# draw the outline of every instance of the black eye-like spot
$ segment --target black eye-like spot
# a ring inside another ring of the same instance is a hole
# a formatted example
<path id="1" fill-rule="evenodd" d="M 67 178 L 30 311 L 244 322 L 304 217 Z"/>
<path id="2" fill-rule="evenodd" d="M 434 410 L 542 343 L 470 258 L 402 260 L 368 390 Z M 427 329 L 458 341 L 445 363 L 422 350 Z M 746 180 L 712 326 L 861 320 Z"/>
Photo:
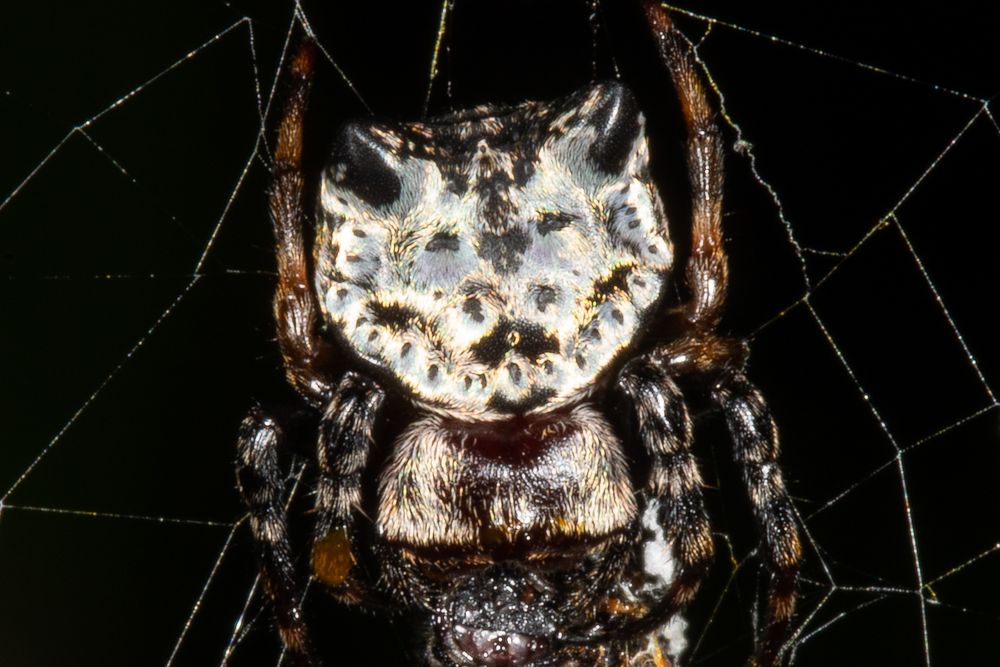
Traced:
<path id="1" fill-rule="evenodd" d="M 367 234 L 362 230 L 357 228 L 353 228 L 352 232 L 356 237 L 361 238 L 366 238 Z"/>
<path id="2" fill-rule="evenodd" d="M 405 358 L 409 353 L 412 347 L 411 343 L 407 342 L 401 346 L 400 354 L 401 358 Z"/>
<path id="3" fill-rule="evenodd" d="M 611 314 L 613 318 L 617 321 L 619 325 L 624 325 L 624 316 L 620 309 L 613 309 Z"/>
<path id="4" fill-rule="evenodd" d="M 648 245 L 648 249 L 651 254 L 657 254 L 658 250 L 657 246 L 653 245 Z"/>
<path id="5" fill-rule="evenodd" d="M 454 233 L 438 232 L 433 237 L 426 245 L 425 248 L 428 252 L 451 251 L 458 251 L 460 244 L 459 238 Z"/>
<path id="6" fill-rule="evenodd" d="M 367 203 L 373 206 L 383 206 L 397 200 L 401 192 L 401 180 L 387 160 L 391 152 L 373 135 L 371 125 L 361 122 L 352 122 L 343 126 L 338 133 L 327 176 L 333 183 L 335 188 L 350 190 Z"/>
<path id="7" fill-rule="evenodd" d="M 590 148 L 589 155 L 596 167 L 609 174 L 619 173 L 623 170 L 630 151 L 641 130 L 640 111 L 630 90 L 619 82 L 607 82 L 596 85 L 593 94 L 597 94 L 597 102 L 586 121 L 597 130 L 597 137 Z"/>
<path id="8" fill-rule="evenodd" d="M 513 384 L 519 384 L 521 380 L 522 376 L 522 372 L 520 366 L 516 364 L 512 363 L 507 366 L 508 373 L 511 380 Z"/>
<path id="9" fill-rule="evenodd" d="M 584 369 L 586 365 L 586 360 L 583 355 L 579 353 L 575 355 L 575 361 L 577 365 L 580 369 Z"/>
<path id="10" fill-rule="evenodd" d="M 635 218 L 629 221 L 628 226 L 630 229 L 634 229 L 638 227 L 641 223 L 641 221 L 637 218 Z"/>
<path id="11" fill-rule="evenodd" d="M 478 299 L 470 298 L 465 301 L 462 306 L 463 312 L 467 314 L 471 319 L 477 323 L 482 323 L 485 318 L 483 314 L 482 305 Z"/>
<path id="12" fill-rule="evenodd" d="M 471 376 L 466 376 L 464 380 L 464 388 L 467 390 L 472 386 L 473 380 Z"/>
<path id="13" fill-rule="evenodd" d="M 543 368 L 546 374 L 553 374 L 554 366 L 551 360 L 546 360 L 543 364 Z"/>
<path id="14" fill-rule="evenodd" d="M 539 234 L 545 236 L 551 232 L 558 231 L 570 225 L 571 222 L 578 219 L 578 216 L 562 211 L 544 211 L 535 225 Z"/>
<path id="15" fill-rule="evenodd" d="M 439 372 L 439 368 L 437 364 L 433 364 L 428 367 L 428 373 L 427 371 L 428 378 L 432 381 L 436 380 L 438 376 Z"/>
<path id="16" fill-rule="evenodd" d="M 372 342 L 377 339 L 379 335 L 377 331 L 373 331 L 369 334 L 368 338 L 368 342 Z"/>
<path id="17" fill-rule="evenodd" d="M 341 288 L 337 290 L 337 295 L 338 299 L 343 299 L 347 296 L 348 292 L 345 288 Z"/>
<path id="18" fill-rule="evenodd" d="M 557 301 L 557 292 L 555 288 L 548 286 L 539 286 L 536 298 L 537 309 L 541 312 L 545 312 L 546 308 Z"/>

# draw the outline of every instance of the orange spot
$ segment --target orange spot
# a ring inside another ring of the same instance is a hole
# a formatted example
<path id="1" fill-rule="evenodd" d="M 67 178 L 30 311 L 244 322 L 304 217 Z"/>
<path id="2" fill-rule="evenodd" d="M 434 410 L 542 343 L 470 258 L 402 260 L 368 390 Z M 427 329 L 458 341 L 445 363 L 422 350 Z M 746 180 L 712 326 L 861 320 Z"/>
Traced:
<path id="1" fill-rule="evenodd" d="M 617 597 L 610 597 L 605 600 L 604 606 L 607 613 L 617 616 L 629 616 L 636 617 L 640 616 L 643 610 L 640 606 L 629 603 Z"/>
<path id="2" fill-rule="evenodd" d="M 351 550 L 350 542 L 346 528 L 341 528 L 328 534 L 314 546 L 312 557 L 313 570 L 317 578 L 332 587 L 339 587 L 345 582 L 352 568 L 356 561 Z"/>
<path id="3" fill-rule="evenodd" d="M 654 646 L 654 656 L 653 656 L 656 667 L 672 667 L 673 663 L 663 654 L 659 641 L 654 640 L 653 644 Z"/>

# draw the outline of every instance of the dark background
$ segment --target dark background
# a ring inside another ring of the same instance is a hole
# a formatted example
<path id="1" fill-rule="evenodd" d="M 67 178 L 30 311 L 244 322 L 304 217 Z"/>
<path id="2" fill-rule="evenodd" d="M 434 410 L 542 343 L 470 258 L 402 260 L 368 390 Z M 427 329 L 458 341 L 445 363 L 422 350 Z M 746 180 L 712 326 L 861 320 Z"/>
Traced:
<path id="1" fill-rule="evenodd" d="M 266 103 L 292 10 L 287 2 L 9 3 L 0 11 L 0 201 L 75 127 L 82 125 L 0 210 L 0 379 L 0 492 L 10 488 L 50 442 L 51 450 L 7 498 L 0 517 L 0 665 L 160 665 L 166 662 L 241 510 L 232 477 L 235 426 L 250 403 L 281 393 L 281 376 L 269 313 L 274 259 L 263 196 L 267 171 L 257 158 L 230 202 L 260 128 L 254 75 Z M 921 569 L 926 589 L 930 656 L 936 666 L 993 662 L 1000 615 L 1000 554 L 991 551 L 1000 534 L 998 410 L 961 346 L 968 346 L 988 386 L 1000 377 L 995 314 L 1000 132 L 983 113 L 959 134 L 1000 87 L 996 12 L 975 1 L 899 9 L 829 1 L 799 5 L 705 2 L 689 8 L 765 35 L 715 25 L 699 49 L 802 246 L 811 291 L 774 205 L 741 156 L 729 152 L 726 230 L 734 274 L 726 332 L 754 336 L 751 374 L 770 399 L 785 442 L 784 469 L 810 535 L 799 622 L 806 622 L 796 665 L 924 665 L 916 576 L 895 446 L 899 446 Z M 434 114 L 476 103 L 555 97 L 618 69 L 647 112 L 657 175 L 682 250 L 687 217 L 680 123 L 669 81 L 631 3 L 604 2 L 595 34 L 588 2 L 457 1 L 429 108 Z M 321 42 L 376 114 L 405 119 L 422 115 L 439 3 L 304 3 Z M 757 561 L 729 576 L 755 540 L 719 425 L 706 419 L 698 432 L 710 503 L 721 540 L 711 581 L 689 612 L 692 641 L 705 633 L 693 664 L 736 665 L 749 651 Z M 218 665 L 255 574 L 246 531 L 236 529 L 173 664 Z M 328 606 L 318 594 L 312 612 L 337 665 L 406 664 L 405 628 Z M 368 113 L 330 66 L 322 66 L 308 136 L 320 155 L 338 121 Z M 235 649 L 230 665 L 274 665 L 278 644 L 259 595 L 248 609 L 249 632 Z M 705 33 L 705 21 L 679 17 L 680 26 L 695 40 Z M 918 264 L 895 223 L 875 227 L 892 210 L 922 263 Z M 101 111 L 161 71 L 166 73 L 105 113 Z M 243 16 L 250 19 L 183 59 Z M 953 140 L 951 150 L 921 181 L 921 176 Z M 833 56 L 771 41 L 772 35 Z M 984 558 L 949 576 L 949 571 L 982 553 Z M 957 339 L 940 303 L 964 336 Z"/>

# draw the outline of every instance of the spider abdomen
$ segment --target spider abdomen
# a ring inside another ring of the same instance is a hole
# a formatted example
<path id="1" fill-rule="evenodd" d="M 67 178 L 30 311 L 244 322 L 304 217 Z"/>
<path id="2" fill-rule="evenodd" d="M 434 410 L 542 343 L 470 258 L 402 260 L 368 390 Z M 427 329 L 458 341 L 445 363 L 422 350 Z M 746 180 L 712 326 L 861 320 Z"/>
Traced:
<path id="1" fill-rule="evenodd" d="M 483 107 L 423 123 L 353 122 L 342 130 L 322 182 L 316 247 L 316 289 L 326 318 L 357 355 L 388 370 L 416 402 L 478 420 L 532 411 L 541 412 L 574 403 L 589 392 L 596 378 L 634 339 L 661 293 L 674 256 L 661 203 L 649 174 L 644 120 L 630 93 L 621 83 L 602 83 L 551 103 L 527 102 L 511 108 Z"/>

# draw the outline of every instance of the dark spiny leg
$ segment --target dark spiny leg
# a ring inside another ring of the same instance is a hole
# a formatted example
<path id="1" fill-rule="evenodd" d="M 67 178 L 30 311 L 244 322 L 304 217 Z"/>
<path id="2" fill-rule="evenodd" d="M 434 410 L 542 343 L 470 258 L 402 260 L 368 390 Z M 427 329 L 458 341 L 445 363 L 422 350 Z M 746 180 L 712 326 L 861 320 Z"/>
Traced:
<path id="1" fill-rule="evenodd" d="M 352 527 L 355 514 L 361 505 L 361 476 L 367 464 L 372 443 L 375 418 L 384 398 L 384 392 L 371 380 L 349 371 L 342 380 L 321 421 L 317 455 L 319 471 L 316 492 L 316 520 L 314 529 L 313 568 L 318 578 L 334 589 L 347 602 L 364 602 L 369 596 L 366 586 L 351 573 L 355 562 L 352 545 L 355 536 Z"/>
<path id="2" fill-rule="evenodd" d="M 662 619 L 666 619 L 692 600 L 712 559 L 714 546 L 707 515 L 704 508 L 701 490 L 703 483 L 691 448 L 693 427 L 682 393 L 673 381 L 660 369 L 640 359 L 626 368 L 619 381 L 619 387 L 631 400 L 637 420 L 639 441 L 650 456 L 651 471 L 647 487 L 649 496 L 660 501 L 659 525 L 665 529 L 667 541 L 672 543 L 679 570 L 664 601 L 657 605 Z"/>
<path id="3" fill-rule="evenodd" d="M 713 397 L 725 417 L 734 441 L 735 457 L 740 466 L 760 533 L 763 537 L 763 559 L 771 575 L 768 592 L 768 608 L 752 664 L 762 667 L 774 664 L 784 640 L 787 628 L 795 607 L 795 584 L 801 556 L 801 547 L 791 502 L 785 488 L 778 464 L 779 442 L 776 427 L 762 395 L 742 374 L 736 374 L 716 388 Z"/>
<path id="4" fill-rule="evenodd" d="M 256 545 L 261 566 L 262 583 L 274 606 L 280 636 L 291 658 L 297 665 L 310 666 L 318 664 L 313 653 L 300 603 L 301 588 L 297 581 L 283 502 L 284 476 L 278 461 L 278 450 L 281 434 L 278 425 L 258 408 L 254 408 L 242 422 L 238 438 L 238 455 L 237 480 L 245 504 L 249 511 L 251 531 Z"/>
<path id="5" fill-rule="evenodd" d="M 644 0 L 644 8 L 663 60 L 670 71 L 688 130 L 688 166 L 693 195 L 692 246 L 685 277 L 692 295 L 683 307 L 688 333 L 657 352 L 654 359 L 672 372 L 729 378 L 714 393 L 713 398 L 726 417 L 736 445 L 736 454 L 749 490 L 757 521 L 764 538 L 765 560 L 772 574 L 769 590 L 767 620 L 752 663 L 761 666 L 774 664 L 796 601 L 794 589 L 801 549 L 792 509 L 777 465 L 778 443 L 776 430 L 762 397 L 739 370 L 745 359 L 745 347 L 742 342 L 712 334 L 720 318 L 728 281 L 728 270 L 721 229 L 722 142 L 687 40 L 674 26 L 666 10 L 656 0 Z"/>
<path id="6" fill-rule="evenodd" d="M 685 275 L 691 298 L 683 307 L 687 321 L 697 329 L 706 330 L 717 324 L 722 311 L 728 280 L 727 259 L 723 245 L 721 212 L 723 173 L 722 141 L 691 53 L 691 45 L 681 33 L 675 29 L 667 12 L 655 0 L 644 0 L 644 7 L 648 21 L 654 33 L 661 56 L 670 72 L 682 110 L 688 132 L 687 146 L 689 179 L 692 192 L 692 244 Z"/>
<path id="7" fill-rule="evenodd" d="M 277 325 L 277 334 L 288 380 L 297 391 L 317 407 L 326 402 L 332 389 L 330 381 L 322 372 L 325 346 L 318 333 L 318 308 L 312 288 L 303 233 L 305 217 L 302 165 L 303 124 L 311 83 L 315 50 L 313 43 L 306 39 L 289 67 L 290 93 L 279 128 L 274 155 L 273 175 L 269 203 L 277 246 L 278 285 L 274 298 L 274 314 Z"/>
<path id="8" fill-rule="evenodd" d="M 714 544 L 701 493 L 702 480 L 692 451 L 692 424 L 681 391 L 662 370 L 640 358 L 624 368 L 618 383 L 619 388 L 630 400 L 634 408 L 640 442 L 649 455 L 651 468 L 647 490 L 648 496 L 659 503 L 657 523 L 664 530 L 666 542 L 671 543 L 678 570 L 669 588 L 639 616 L 609 629 L 603 636 L 593 632 L 584 635 L 581 641 L 623 640 L 656 630 L 693 599 L 712 559 Z M 576 643 L 577 638 L 567 638 L 568 643 Z"/>

